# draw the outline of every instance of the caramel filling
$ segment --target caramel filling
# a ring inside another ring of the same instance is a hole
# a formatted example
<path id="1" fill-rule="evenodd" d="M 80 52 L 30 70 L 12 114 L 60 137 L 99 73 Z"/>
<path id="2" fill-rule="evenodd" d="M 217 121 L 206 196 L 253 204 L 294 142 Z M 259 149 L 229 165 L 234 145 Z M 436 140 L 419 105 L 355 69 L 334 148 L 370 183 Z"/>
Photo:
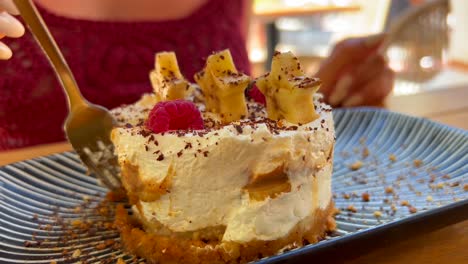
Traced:
<path id="1" fill-rule="evenodd" d="M 253 174 L 250 179 L 247 185 L 243 189 L 248 192 L 251 200 L 261 201 L 267 198 L 274 198 L 282 193 L 291 191 L 291 184 L 289 178 L 287 174 L 284 170 L 284 164 L 267 173 L 261 174 Z"/>
<path id="2" fill-rule="evenodd" d="M 127 191 L 130 203 L 135 204 L 138 200 L 146 202 L 150 202 L 158 200 L 160 196 L 169 192 L 171 187 L 172 178 L 175 174 L 175 170 L 174 170 L 172 165 L 170 165 L 167 173 L 163 181 L 159 183 L 157 183 L 151 180 L 141 180 L 139 173 L 139 167 L 129 163 L 130 162 L 124 162 L 121 164 L 122 172 L 121 171 L 123 185 Z"/>

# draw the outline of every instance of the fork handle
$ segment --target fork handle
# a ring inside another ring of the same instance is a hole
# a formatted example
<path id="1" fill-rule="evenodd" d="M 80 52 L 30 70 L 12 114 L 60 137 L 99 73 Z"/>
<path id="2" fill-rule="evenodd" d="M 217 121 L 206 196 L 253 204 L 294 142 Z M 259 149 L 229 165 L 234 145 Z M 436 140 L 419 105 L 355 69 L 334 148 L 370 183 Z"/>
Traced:
<path id="1" fill-rule="evenodd" d="M 83 106 L 88 104 L 79 90 L 75 79 L 70 69 L 51 34 L 37 9 L 31 0 L 14 0 L 14 2 L 20 12 L 21 16 L 29 27 L 31 31 L 47 56 L 61 84 L 68 99 L 68 105 L 70 110 Z"/>

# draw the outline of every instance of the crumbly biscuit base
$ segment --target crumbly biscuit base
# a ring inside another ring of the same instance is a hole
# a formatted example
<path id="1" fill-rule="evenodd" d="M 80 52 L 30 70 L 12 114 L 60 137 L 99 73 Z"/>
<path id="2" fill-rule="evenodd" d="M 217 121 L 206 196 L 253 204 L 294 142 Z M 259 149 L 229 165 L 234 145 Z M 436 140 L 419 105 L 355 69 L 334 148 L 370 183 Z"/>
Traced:
<path id="1" fill-rule="evenodd" d="M 297 248 L 311 243 L 315 243 L 324 238 L 327 232 L 335 230 L 336 226 L 334 217 L 336 210 L 332 201 L 325 209 L 316 209 L 314 213 L 299 222 L 288 235 L 282 238 L 271 241 L 252 241 L 244 243 L 211 241 L 203 241 L 199 239 L 186 239 L 175 236 L 164 236 L 145 232 L 140 226 L 137 220 L 130 217 L 124 207 L 119 205 L 116 211 L 116 216 L 115 225 L 120 232 L 123 244 L 127 252 L 146 259 L 147 263 L 159 263 L 163 264 L 170 263 L 245 263 L 265 257 L 277 254 L 283 250 Z"/>

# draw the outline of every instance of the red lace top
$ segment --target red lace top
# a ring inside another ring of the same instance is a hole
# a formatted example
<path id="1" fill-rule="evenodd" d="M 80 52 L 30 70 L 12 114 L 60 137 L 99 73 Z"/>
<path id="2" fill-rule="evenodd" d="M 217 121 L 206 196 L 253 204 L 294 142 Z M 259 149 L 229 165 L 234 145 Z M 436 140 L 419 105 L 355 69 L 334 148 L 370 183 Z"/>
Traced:
<path id="1" fill-rule="evenodd" d="M 179 65 L 185 77 L 193 81 L 193 74 L 204 66 L 204 59 L 214 51 L 229 48 L 239 70 L 249 74 L 249 63 L 242 32 L 243 1 L 208 0 L 208 2 L 187 17 L 182 19 L 158 22 L 100 22 L 66 18 L 55 15 L 42 8 L 38 7 L 43 17 L 63 52 L 75 76 L 85 98 L 94 103 L 110 108 L 136 101 L 143 93 L 152 91 L 147 73 L 154 67 L 154 53 L 160 51 L 176 51 Z M 0 150 L 9 149 L 64 140 L 63 123 L 68 111 L 64 95 L 49 64 L 31 34 L 27 32 L 24 37 L 17 39 L 3 39 L 14 51 L 14 57 L 8 61 L 0 61 Z"/>

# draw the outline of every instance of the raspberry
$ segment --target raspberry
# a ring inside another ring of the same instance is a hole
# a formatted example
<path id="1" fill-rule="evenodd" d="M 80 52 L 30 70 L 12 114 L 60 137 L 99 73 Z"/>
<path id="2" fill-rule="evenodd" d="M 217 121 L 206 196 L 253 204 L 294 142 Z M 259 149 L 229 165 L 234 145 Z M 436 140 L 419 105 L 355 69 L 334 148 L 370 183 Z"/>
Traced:
<path id="1" fill-rule="evenodd" d="M 193 102 L 185 100 L 174 100 L 172 101 L 166 101 L 157 103 L 151 111 L 146 122 L 146 127 L 156 133 L 160 133 L 172 130 L 186 130 L 190 129 L 195 130 L 204 128 L 203 120 L 200 112 Z"/>
<path id="2" fill-rule="evenodd" d="M 266 105 L 266 101 L 265 97 L 262 92 L 258 89 L 256 85 L 254 84 L 252 88 L 249 91 L 249 97 L 251 98 L 258 103 L 265 105 Z"/>

